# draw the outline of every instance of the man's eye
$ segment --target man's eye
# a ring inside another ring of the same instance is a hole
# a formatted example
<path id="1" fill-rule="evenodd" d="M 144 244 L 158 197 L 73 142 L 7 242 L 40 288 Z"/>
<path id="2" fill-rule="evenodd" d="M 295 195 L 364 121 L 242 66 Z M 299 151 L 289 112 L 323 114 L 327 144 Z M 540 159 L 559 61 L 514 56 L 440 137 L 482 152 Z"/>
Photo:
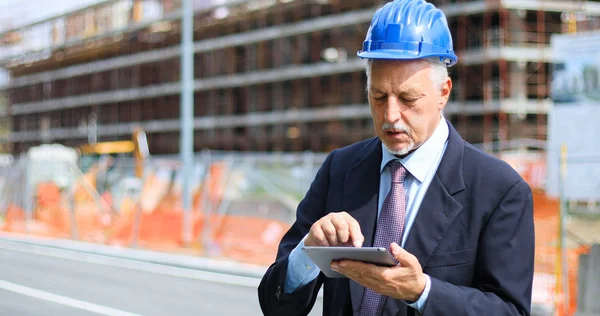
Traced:
<path id="1" fill-rule="evenodd" d="M 387 98 L 384 94 L 384 96 L 374 96 L 374 99 L 378 101 L 382 101 L 386 99 Z"/>

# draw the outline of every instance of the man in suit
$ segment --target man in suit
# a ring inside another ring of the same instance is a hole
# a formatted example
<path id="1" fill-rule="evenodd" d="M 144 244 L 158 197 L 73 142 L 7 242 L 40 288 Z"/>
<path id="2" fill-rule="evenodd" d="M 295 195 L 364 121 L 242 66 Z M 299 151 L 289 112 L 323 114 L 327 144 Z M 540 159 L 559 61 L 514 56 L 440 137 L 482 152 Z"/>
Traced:
<path id="1" fill-rule="evenodd" d="M 457 61 L 445 17 L 442 12 L 423 0 L 395 0 L 376 12 L 359 57 L 367 58 L 367 92 L 377 137 L 330 152 L 297 210 L 297 219 L 280 243 L 276 260 L 267 271 L 259 287 L 259 299 L 264 315 L 307 315 L 311 310 L 320 288 L 324 284 L 324 315 L 378 316 L 383 315 L 530 315 L 534 254 L 534 233 L 531 189 L 508 164 L 480 151 L 464 141 L 442 114 L 453 86 L 446 69 Z M 398 262 L 398 266 L 386 267 L 349 260 L 332 262 L 332 268 L 349 278 L 326 278 L 301 250 L 303 246 L 322 246 L 387 247 Z"/>

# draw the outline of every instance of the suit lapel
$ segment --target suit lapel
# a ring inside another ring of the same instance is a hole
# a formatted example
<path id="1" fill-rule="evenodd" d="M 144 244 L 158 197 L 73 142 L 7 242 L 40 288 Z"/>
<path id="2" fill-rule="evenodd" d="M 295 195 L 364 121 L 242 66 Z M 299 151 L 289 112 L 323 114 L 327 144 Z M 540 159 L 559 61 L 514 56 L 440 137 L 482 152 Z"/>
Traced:
<path id="1" fill-rule="evenodd" d="M 448 121 L 449 133 L 448 143 L 446 150 L 434 177 L 428 188 L 406 241 L 404 248 L 417 257 L 422 267 L 426 265 L 428 259 L 444 236 L 449 226 L 462 209 L 462 205 L 452 196 L 465 188 L 462 172 L 462 162 L 464 147 L 464 141 Z M 384 315 L 406 315 L 411 314 L 408 308 L 402 300 L 387 299 L 384 308 Z"/>
<path id="2" fill-rule="evenodd" d="M 432 181 L 425 196 L 410 232 L 405 245 L 406 250 L 416 256 L 423 267 L 427 264 L 427 260 L 442 239 L 453 220 L 459 213 L 462 209 L 462 205 L 455 200 L 446 190 L 437 174 Z"/>
<path id="3" fill-rule="evenodd" d="M 372 246 L 377 215 L 380 172 L 380 165 L 382 157 L 381 144 L 376 138 L 367 144 L 359 157 L 358 161 L 349 169 L 345 176 L 344 183 L 343 199 L 342 204 L 345 211 L 347 212 L 360 223 L 362 233 L 365 239 L 362 247 L 368 247 Z M 364 290 L 364 287 L 351 280 L 348 280 L 351 295 L 352 307 L 355 315 L 358 315 Z"/>
<path id="4" fill-rule="evenodd" d="M 410 232 L 405 245 L 406 250 L 416 256 L 419 260 L 421 266 L 425 266 L 429 257 L 442 239 L 453 220 L 462 211 L 462 205 L 452 196 L 465 188 L 462 172 L 462 162 L 464 147 L 464 142 L 453 127 L 448 122 L 449 128 L 449 135 L 448 144 L 446 150 L 434 177 L 426 193 Z"/>

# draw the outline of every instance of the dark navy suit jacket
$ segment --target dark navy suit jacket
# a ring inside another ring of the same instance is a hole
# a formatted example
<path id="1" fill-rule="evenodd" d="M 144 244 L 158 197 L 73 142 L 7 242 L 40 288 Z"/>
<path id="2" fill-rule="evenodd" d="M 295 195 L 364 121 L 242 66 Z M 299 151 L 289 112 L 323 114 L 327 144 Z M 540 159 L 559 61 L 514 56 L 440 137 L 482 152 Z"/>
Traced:
<path id="1" fill-rule="evenodd" d="M 431 278 L 431 290 L 422 315 L 476 316 L 501 315 L 529 315 L 531 299 L 534 259 L 534 230 L 531 188 L 509 165 L 480 151 L 464 141 L 448 122 L 450 130 L 447 149 L 425 196 L 405 245 L 405 249 L 417 257 L 423 269 Z M 288 256 L 306 234 L 314 222 L 331 212 L 345 211 L 359 221 L 365 239 L 364 246 L 372 246 L 377 213 L 380 169 L 382 154 L 381 142 L 376 137 L 331 152 L 318 172 L 308 192 L 298 207 L 296 221 L 282 239 L 275 263 L 267 270 L 258 289 L 260 305 L 264 314 L 287 316 L 309 314 L 320 287 L 324 284 L 323 315 L 358 315 L 364 287 L 348 279 L 330 279 L 321 274 L 313 281 L 290 294 L 283 293 Z M 407 306 L 404 301 L 387 298 L 383 315 L 416 315 L 417 311 Z"/>

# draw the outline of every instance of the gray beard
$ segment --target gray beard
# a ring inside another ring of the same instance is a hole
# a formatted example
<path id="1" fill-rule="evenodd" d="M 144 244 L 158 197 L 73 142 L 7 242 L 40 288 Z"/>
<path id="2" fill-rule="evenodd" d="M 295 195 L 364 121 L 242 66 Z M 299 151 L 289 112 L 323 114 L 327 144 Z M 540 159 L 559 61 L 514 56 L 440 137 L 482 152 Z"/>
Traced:
<path id="1" fill-rule="evenodd" d="M 405 147 L 402 149 L 397 151 L 393 150 L 390 149 L 386 144 L 382 142 L 384 146 L 392 155 L 397 156 L 404 156 L 406 155 L 414 149 L 414 141 L 411 140 L 409 144 Z"/>

